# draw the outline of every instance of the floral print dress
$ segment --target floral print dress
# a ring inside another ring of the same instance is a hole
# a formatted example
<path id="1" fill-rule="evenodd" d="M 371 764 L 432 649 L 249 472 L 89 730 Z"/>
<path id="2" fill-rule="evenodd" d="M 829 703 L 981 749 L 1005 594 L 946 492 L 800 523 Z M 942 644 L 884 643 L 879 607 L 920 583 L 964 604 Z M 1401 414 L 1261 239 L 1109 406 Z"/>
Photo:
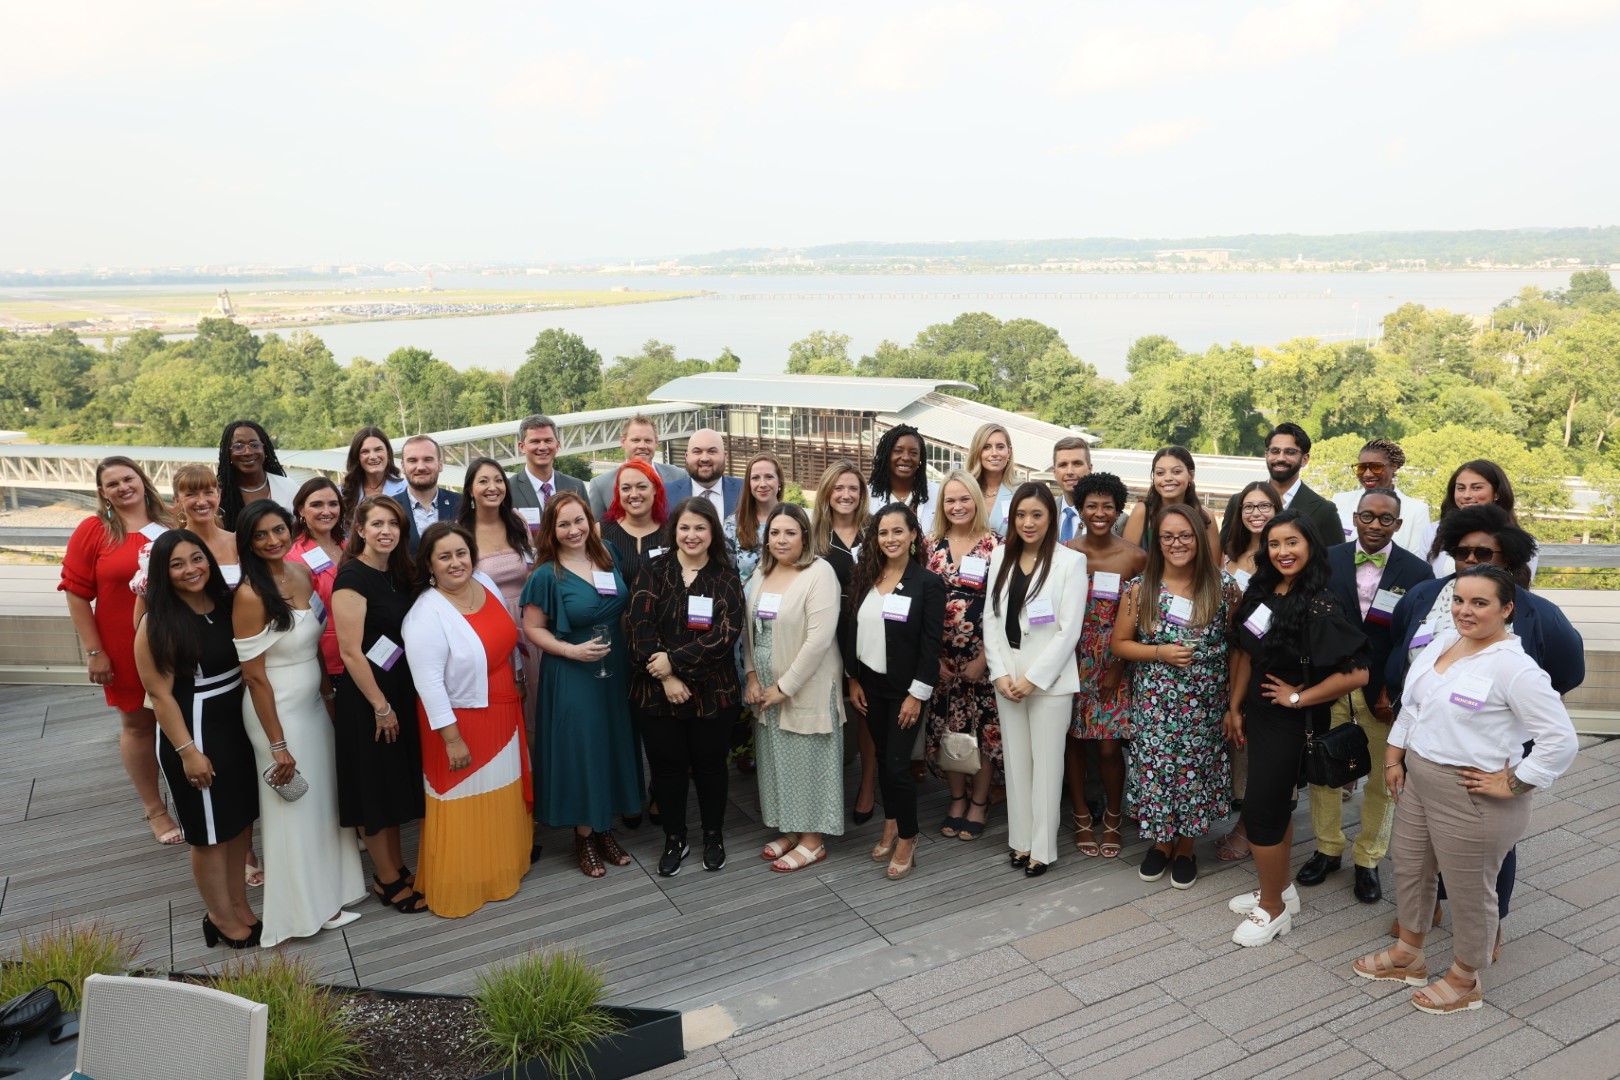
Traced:
<path id="1" fill-rule="evenodd" d="M 981 757 L 993 762 L 994 783 L 1001 784 L 1002 748 L 994 688 L 987 671 L 976 681 L 943 677 L 929 701 L 926 752 L 929 769 L 938 776 L 944 775 L 935 762 L 944 733 L 978 731 Z M 952 562 L 948 538 L 931 541 L 928 569 L 939 576 L 946 586 L 946 607 L 941 662 L 957 669 L 984 652 L 982 622 L 985 613 L 987 582 L 971 583 L 959 576 L 959 564 Z M 987 561 L 1000 542 L 994 533 L 987 533 L 967 554 Z"/>
<path id="2" fill-rule="evenodd" d="M 1076 652 L 1079 671 L 1080 688 L 1075 697 L 1070 737 L 1082 739 L 1132 739 L 1131 716 L 1131 678 L 1127 671 L 1113 697 L 1103 696 L 1099 684 L 1112 658 L 1110 643 L 1120 602 L 1118 597 L 1099 597 L 1093 587 L 1088 593 L 1088 606 Z"/>
<path id="3" fill-rule="evenodd" d="M 1146 646 L 1180 644 L 1191 647 L 1195 657 L 1186 669 L 1155 661 L 1132 663 L 1132 726 L 1134 733 L 1128 773 L 1127 804 L 1131 816 L 1138 820 L 1142 837 L 1153 842 L 1204 835 L 1229 811 L 1231 791 L 1229 750 L 1221 727 L 1228 700 L 1228 619 L 1241 594 L 1234 579 L 1223 571 L 1221 575 L 1221 600 L 1209 623 L 1202 628 L 1182 627 L 1168 622 L 1172 595 L 1162 585 L 1157 599 L 1159 612 L 1156 630 L 1137 639 Z M 1122 617 L 1135 618 L 1130 603 L 1122 604 Z M 1125 588 L 1140 587 L 1140 577 Z"/>

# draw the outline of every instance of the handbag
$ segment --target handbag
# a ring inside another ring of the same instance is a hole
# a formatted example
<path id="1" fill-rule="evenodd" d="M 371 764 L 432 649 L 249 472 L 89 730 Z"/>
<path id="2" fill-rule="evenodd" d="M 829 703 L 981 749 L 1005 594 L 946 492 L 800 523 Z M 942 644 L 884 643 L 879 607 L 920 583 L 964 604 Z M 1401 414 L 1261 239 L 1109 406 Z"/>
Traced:
<path id="1" fill-rule="evenodd" d="M 972 731 L 964 732 L 946 732 L 941 737 L 936 762 L 941 771 L 975 776 L 983 766 L 977 734 L 977 721 L 975 720 Z"/>
<path id="2" fill-rule="evenodd" d="M 270 777 L 277 767 L 273 765 L 266 769 L 263 777 L 267 785 L 286 802 L 295 802 L 309 791 L 309 785 L 306 779 L 297 770 L 287 783 L 278 786 L 270 782 Z"/>
<path id="3" fill-rule="evenodd" d="M 1364 730 L 1353 720 L 1320 734 L 1307 727 L 1302 769 L 1309 784 L 1326 787 L 1342 787 L 1371 773 L 1370 745 Z"/>
<path id="4" fill-rule="evenodd" d="M 0 1005 L 0 1054 L 10 1054 L 23 1039 L 47 1030 L 59 1022 L 63 1014 L 61 1003 L 51 984 L 55 983 L 71 994 L 72 987 L 60 979 L 51 980 Z"/>

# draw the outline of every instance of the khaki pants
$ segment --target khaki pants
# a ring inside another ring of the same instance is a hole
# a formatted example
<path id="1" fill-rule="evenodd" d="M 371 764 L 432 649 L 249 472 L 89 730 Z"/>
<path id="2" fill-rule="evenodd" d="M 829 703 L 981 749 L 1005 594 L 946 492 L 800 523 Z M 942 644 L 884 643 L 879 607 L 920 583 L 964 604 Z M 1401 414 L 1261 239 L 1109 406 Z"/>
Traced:
<path id="1" fill-rule="evenodd" d="M 1355 721 L 1363 730 L 1368 738 L 1372 771 L 1366 782 L 1360 829 L 1353 848 L 1353 863 L 1358 866 L 1375 868 L 1389 849 L 1393 817 L 1393 805 L 1384 781 L 1384 756 L 1391 725 L 1375 719 L 1360 690 L 1356 690 L 1332 704 L 1331 728 L 1352 722 L 1352 701 Z M 1310 785 L 1309 792 L 1312 823 L 1318 852 L 1330 856 L 1340 856 L 1348 844 L 1342 828 L 1343 797 L 1340 789 Z"/>
<path id="2" fill-rule="evenodd" d="M 1478 971 L 1489 965 L 1499 922 L 1496 880 L 1505 857 L 1528 828 L 1532 805 L 1528 794 L 1509 799 L 1471 794 L 1458 781 L 1457 767 L 1437 764 L 1409 751 L 1405 754 L 1406 784 L 1395 815 L 1393 850 L 1399 925 L 1420 934 L 1430 931 L 1438 884 L 1436 873 L 1444 874 L 1452 909 L 1455 960 Z"/>

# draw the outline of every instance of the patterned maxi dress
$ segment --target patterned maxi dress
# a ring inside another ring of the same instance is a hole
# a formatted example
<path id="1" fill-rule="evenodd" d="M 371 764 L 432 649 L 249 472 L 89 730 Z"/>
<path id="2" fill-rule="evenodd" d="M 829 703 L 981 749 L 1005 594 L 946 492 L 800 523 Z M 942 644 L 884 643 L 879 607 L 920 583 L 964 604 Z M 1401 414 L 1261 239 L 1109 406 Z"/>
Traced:
<path id="1" fill-rule="evenodd" d="M 936 763 L 944 733 L 978 731 L 981 758 L 986 757 L 993 763 L 993 784 L 1002 784 L 1002 744 L 994 689 L 987 672 L 975 683 L 956 678 L 942 679 L 927 705 L 926 756 L 930 770 L 937 776 L 945 776 Z M 932 542 L 927 566 L 946 584 L 946 608 L 941 660 L 960 666 L 982 654 L 984 647 L 985 582 L 975 585 L 960 578 L 958 564 L 952 562 L 948 538 Z M 969 555 L 987 560 L 1000 542 L 993 532 L 987 534 L 970 550 Z"/>
<path id="2" fill-rule="evenodd" d="M 1171 594 L 1160 586 L 1158 627 L 1139 639 L 1144 646 L 1182 644 L 1194 649 L 1194 659 L 1186 669 L 1153 660 L 1132 664 L 1132 724 L 1134 735 L 1128 773 L 1127 808 L 1139 822 L 1141 837 L 1157 843 L 1179 836 L 1194 837 L 1208 833 L 1216 820 L 1226 815 L 1230 802 L 1230 759 L 1221 724 L 1228 700 L 1228 619 L 1240 595 L 1234 578 L 1221 573 L 1221 600 L 1210 622 L 1202 628 L 1179 627 L 1168 622 Z M 1130 584 L 1140 586 L 1140 577 Z"/>
<path id="3" fill-rule="evenodd" d="M 1075 697 L 1071 737 L 1081 739 L 1132 739 L 1131 723 L 1132 680 L 1127 672 L 1114 696 L 1105 698 L 1100 691 L 1100 681 L 1112 657 L 1110 645 L 1115 620 L 1119 607 L 1119 597 L 1098 597 L 1094 583 L 1088 595 L 1088 605 L 1076 653 L 1079 670 L 1080 688 Z"/>

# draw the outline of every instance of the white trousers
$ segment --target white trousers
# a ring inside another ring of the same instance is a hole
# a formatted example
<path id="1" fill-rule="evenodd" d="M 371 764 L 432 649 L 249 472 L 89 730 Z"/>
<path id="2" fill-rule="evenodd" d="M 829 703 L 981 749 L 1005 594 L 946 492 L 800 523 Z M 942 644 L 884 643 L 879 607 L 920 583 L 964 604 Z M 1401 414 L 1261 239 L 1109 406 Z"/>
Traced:
<path id="1" fill-rule="evenodd" d="M 996 699 L 1000 722 L 1010 846 L 1014 851 L 1029 852 L 1032 861 L 1049 864 L 1056 861 L 1060 801 L 1063 790 L 1065 740 L 1071 724 L 1074 694 L 1036 694 L 1016 703 L 998 695 Z"/>

